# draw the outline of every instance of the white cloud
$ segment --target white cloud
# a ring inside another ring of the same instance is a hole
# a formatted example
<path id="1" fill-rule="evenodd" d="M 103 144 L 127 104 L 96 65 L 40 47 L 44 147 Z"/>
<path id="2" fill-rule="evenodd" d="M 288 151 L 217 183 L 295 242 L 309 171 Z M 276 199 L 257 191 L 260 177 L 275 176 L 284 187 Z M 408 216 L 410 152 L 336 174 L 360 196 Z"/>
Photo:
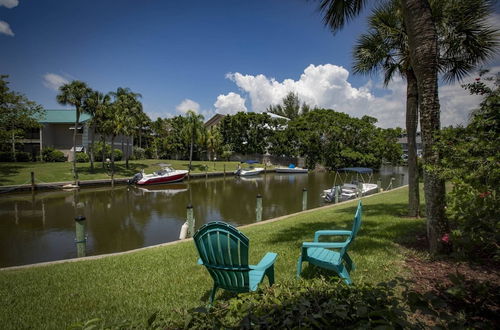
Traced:
<path id="1" fill-rule="evenodd" d="M 19 2 L 18 0 L 0 0 L 0 6 L 3 6 L 9 8 L 13 8 L 17 6 L 18 6 Z"/>
<path id="2" fill-rule="evenodd" d="M 48 88 L 57 91 L 61 85 L 66 84 L 69 82 L 67 79 L 59 75 L 51 73 L 48 73 L 43 76 L 43 85 Z"/>
<path id="3" fill-rule="evenodd" d="M 377 125 L 381 127 L 405 127 L 406 95 L 406 83 L 400 78 L 391 82 L 381 95 L 375 93 L 381 86 L 371 81 L 359 88 L 353 87 L 348 81 L 349 73 L 345 68 L 330 64 L 316 66 L 311 64 L 304 71 L 298 80 L 286 79 L 280 82 L 261 74 L 255 76 L 238 73 L 229 73 L 226 77 L 234 81 L 241 90 L 249 95 L 253 111 L 262 112 L 271 104 L 279 104 L 287 93 L 292 92 L 297 93 L 300 99 L 312 106 L 334 109 L 356 117 L 368 115 L 378 119 Z M 459 84 L 440 86 L 441 121 L 443 126 L 465 123 L 471 110 L 478 107 L 481 98 L 470 95 Z"/>
<path id="4" fill-rule="evenodd" d="M 177 111 L 183 113 L 183 114 L 187 113 L 188 110 L 191 110 L 195 112 L 196 113 L 198 113 L 200 109 L 200 104 L 192 100 L 188 99 L 184 99 L 176 108 Z"/>
<path id="5" fill-rule="evenodd" d="M 223 96 L 222 94 L 218 96 L 216 101 L 214 104 L 217 113 L 224 114 L 235 114 L 238 112 L 246 112 L 247 110 L 245 103 L 245 99 L 238 94 L 231 92 Z"/>
<path id="6" fill-rule="evenodd" d="M 4 34 L 10 36 L 14 36 L 14 34 L 10 27 L 10 26 L 7 22 L 3 21 L 0 20 L 0 34 Z"/>

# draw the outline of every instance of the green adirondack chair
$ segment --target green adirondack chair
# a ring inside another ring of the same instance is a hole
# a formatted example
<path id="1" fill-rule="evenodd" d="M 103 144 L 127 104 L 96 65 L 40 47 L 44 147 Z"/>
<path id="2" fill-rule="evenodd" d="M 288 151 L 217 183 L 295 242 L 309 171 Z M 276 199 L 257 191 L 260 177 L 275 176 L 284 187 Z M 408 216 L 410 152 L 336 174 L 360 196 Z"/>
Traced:
<path id="1" fill-rule="evenodd" d="M 203 225 L 194 235 L 194 241 L 200 257 L 197 263 L 206 267 L 214 282 L 210 297 L 210 304 L 212 304 L 217 290 L 220 288 L 235 292 L 243 292 L 256 291 L 258 286 L 266 275 L 268 278 L 270 285 L 274 285 L 274 263 L 277 257 L 276 253 L 268 252 L 257 265 L 249 265 L 248 261 L 249 239 L 242 233 L 232 226 L 224 222 L 218 221 Z"/>
<path id="2" fill-rule="evenodd" d="M 299 257 L 297 267 L 297 277 L 300 277 L 303 262 L 307 261 L 311 264 L 337 272 L 347 285 L 352 283 L 349 272 L 355 269 L 355 265 L 347 252 L 348 248 L 353 242 L 360 228 L 362 220 L 362 204 L 360 200 L 355 215 L 352 230 L 321 230 L 315 232 L 314 242 L 304 242 L 302 245 L 301 254 Z M 342 242 L 320 242 L 319 239 L 322 236 L 344 236 L 347 238 Z"/>

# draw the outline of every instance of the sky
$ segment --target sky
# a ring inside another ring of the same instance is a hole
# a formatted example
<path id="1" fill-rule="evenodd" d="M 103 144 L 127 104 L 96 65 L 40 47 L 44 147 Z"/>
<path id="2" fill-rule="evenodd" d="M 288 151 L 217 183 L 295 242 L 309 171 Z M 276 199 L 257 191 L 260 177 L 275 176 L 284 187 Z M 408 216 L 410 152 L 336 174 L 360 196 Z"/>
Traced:
<path id="1" fill-rule="evenodd" d="M 109 92 L 123 86 L 141 94 L 144 110 L 153 119 L 183 114 L 188 110 L 194 110 L 208 119 L 216 113 L 233 114 L 239 111 L 263 112 L 271 104 L 278 104 L 288 92 L 296 92 L 308 105 L 334 109 L 358 117 L 368 115 L 377 118 L 379 127 L 404 127 L 406 83 L 397 78 L 384 89 L 379 75 L 352 75 L 352 50 L 359 35 L 366 31 L 366 18 L 371 9 L 365 9 L 362 15 L 352 21 L 341 31 L 334 34 L 322 24 L 322 15 L 317 11 L 317 0 L 202 0 L 182 1 L 148 0 L 0 0 L 0 74 L 8 74 L 11 88 L 48 109 L 66 108 L 55 101 L 59 86 L 73 80 L 82 80 L 95 90 Z M 440 83 L 441 120 L 443 127 L 465 123 L 471 110 L 478 107 L 480 99 L 470 95 L 457 84 L 447 85 Z M 484 65 L 500 72 L 500 55 L 497 51 L 496 57 Z M 497 5 L 490 21 L 500 29 L 500 11 Z"/>

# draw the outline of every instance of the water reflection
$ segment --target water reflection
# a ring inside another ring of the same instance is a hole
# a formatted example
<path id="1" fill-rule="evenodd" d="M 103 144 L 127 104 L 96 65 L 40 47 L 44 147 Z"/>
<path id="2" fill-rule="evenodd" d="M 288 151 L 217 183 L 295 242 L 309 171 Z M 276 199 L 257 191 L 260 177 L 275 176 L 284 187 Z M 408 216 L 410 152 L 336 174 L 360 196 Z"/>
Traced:
<path id="1" fill-rule="evenodd" d="M 183 183 L 139 188 L 123 186 L 85 189 L 77 190 L 4 195 L 0 196 L 0 267 L 63 259 L 76 257 L 75 232 L 75 217 L 82 214 L 87 220 L 87 255 L 93 255 L 123 251 L 170 241 L 178 239 L 180 229 L 186 218 L 186 206 L 193 205 L 196 228 L 209 221 L 222 220 L 238 225 L 256 222 L 256 195 L 262 195 L 262 220 L 302 211 L 302 188 L 308 189 L 307 207 L 312 208 L 324 205 L 319 193 L 333 185 L 335 177 L 333 173 L 285 174 L 270 173 L 255 177 L 243 178 L 225 177 L 191 180 Z M 383 189 L 389 185 L 391 177 L 395 178 L 393 185 L 398 186 L 406 183 L 406 168 L 383 168 L 372 180 L 381 179 Z M 341 179 L 349 181 L 351 177 Z"/>

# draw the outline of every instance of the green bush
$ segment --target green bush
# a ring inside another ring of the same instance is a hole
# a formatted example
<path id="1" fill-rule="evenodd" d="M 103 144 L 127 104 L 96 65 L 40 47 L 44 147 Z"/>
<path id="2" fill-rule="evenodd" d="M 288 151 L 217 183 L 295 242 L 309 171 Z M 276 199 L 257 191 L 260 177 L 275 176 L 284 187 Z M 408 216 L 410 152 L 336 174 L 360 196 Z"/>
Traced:
<path id="1" fill-rule="evenodd" d="M 0 152 L 0 162 L 13 162 L 14 160 L 12 153 L 13 152 L 7 152 L 4 151 Z"/>
<path id="2" fill-rule="evenodd" d="M 104 145 L 100 142 L 99 142 L 94 145 L 94 153 L 95 161 L 99 162 L 99 161 L 103 161 L 102 156 L 103 147 L 105 152 L 105 157 L 104 159 L 108 158 L 111 159 L 111 149 L 110 145 L 106 144 Z M 114 149 L 114 161 L 118 161 L 122 160 L 123 156 L 123 152 L 119 149 Z"/>
<path id="3" fill-rule="evenodd" d="M 146 150 L 143 148 L 138 147 L 134 147 L 133 151 L 133 155 L 134 159 L 138 160 L 143 159 L 145 159 L 146 154 Z"/>
<path id="4" fill-rule="evenodd" d="M 348 286 L 338 283 L 332 283 L 322 279 L 316 279 L 309 281 L 293 281 L 280 283 L 259 292 L 242 294 L 235 298 L 227 300 L 217 300 L 211 309 L 199 308 L 193 311 L 184 311 L 182 320 L 174 317 L 167 320 L 156 320 L 153 326 L 171 328 L 224 329 L 231 328 L 280 329 L 285 328 L 324 329 L 363 328 L 367 329 L 376 327 L 389 328 L 408 328 L 407 312 L 396 295 L 393 288 L 394 284 L 380 284 L 376 286 L 363 285 L 359 286 Z"/>
<path id="5" fill-rule="evenodd" d="M 85 163 L 89 162 L 89 155 L 85 153 L 81 152 L 80 152 L 76 154 L 76 162 L 81 163 Z"/>
<path id="6" fill-rule="evenodd" d="M 114 161 L 119 161 L 123 159 L 123 152 L 119 149 L 114 149 Z M 111 158 L 110 156 L 109 158 Z"/>
<path id="7" fill-rule="evenodd" d="M 42 157 L 43 161 L 48 162 L 65 162 L 66 160 L 64 153 L 51 147 L 45 147 L 42 151 Z"/>
<path id="8" fill-rule="evenodd" d="M 31 154 L 27 152 L 16 152 L 16 161 L 21 162 L 27 162 L 31 161 Z"/>

